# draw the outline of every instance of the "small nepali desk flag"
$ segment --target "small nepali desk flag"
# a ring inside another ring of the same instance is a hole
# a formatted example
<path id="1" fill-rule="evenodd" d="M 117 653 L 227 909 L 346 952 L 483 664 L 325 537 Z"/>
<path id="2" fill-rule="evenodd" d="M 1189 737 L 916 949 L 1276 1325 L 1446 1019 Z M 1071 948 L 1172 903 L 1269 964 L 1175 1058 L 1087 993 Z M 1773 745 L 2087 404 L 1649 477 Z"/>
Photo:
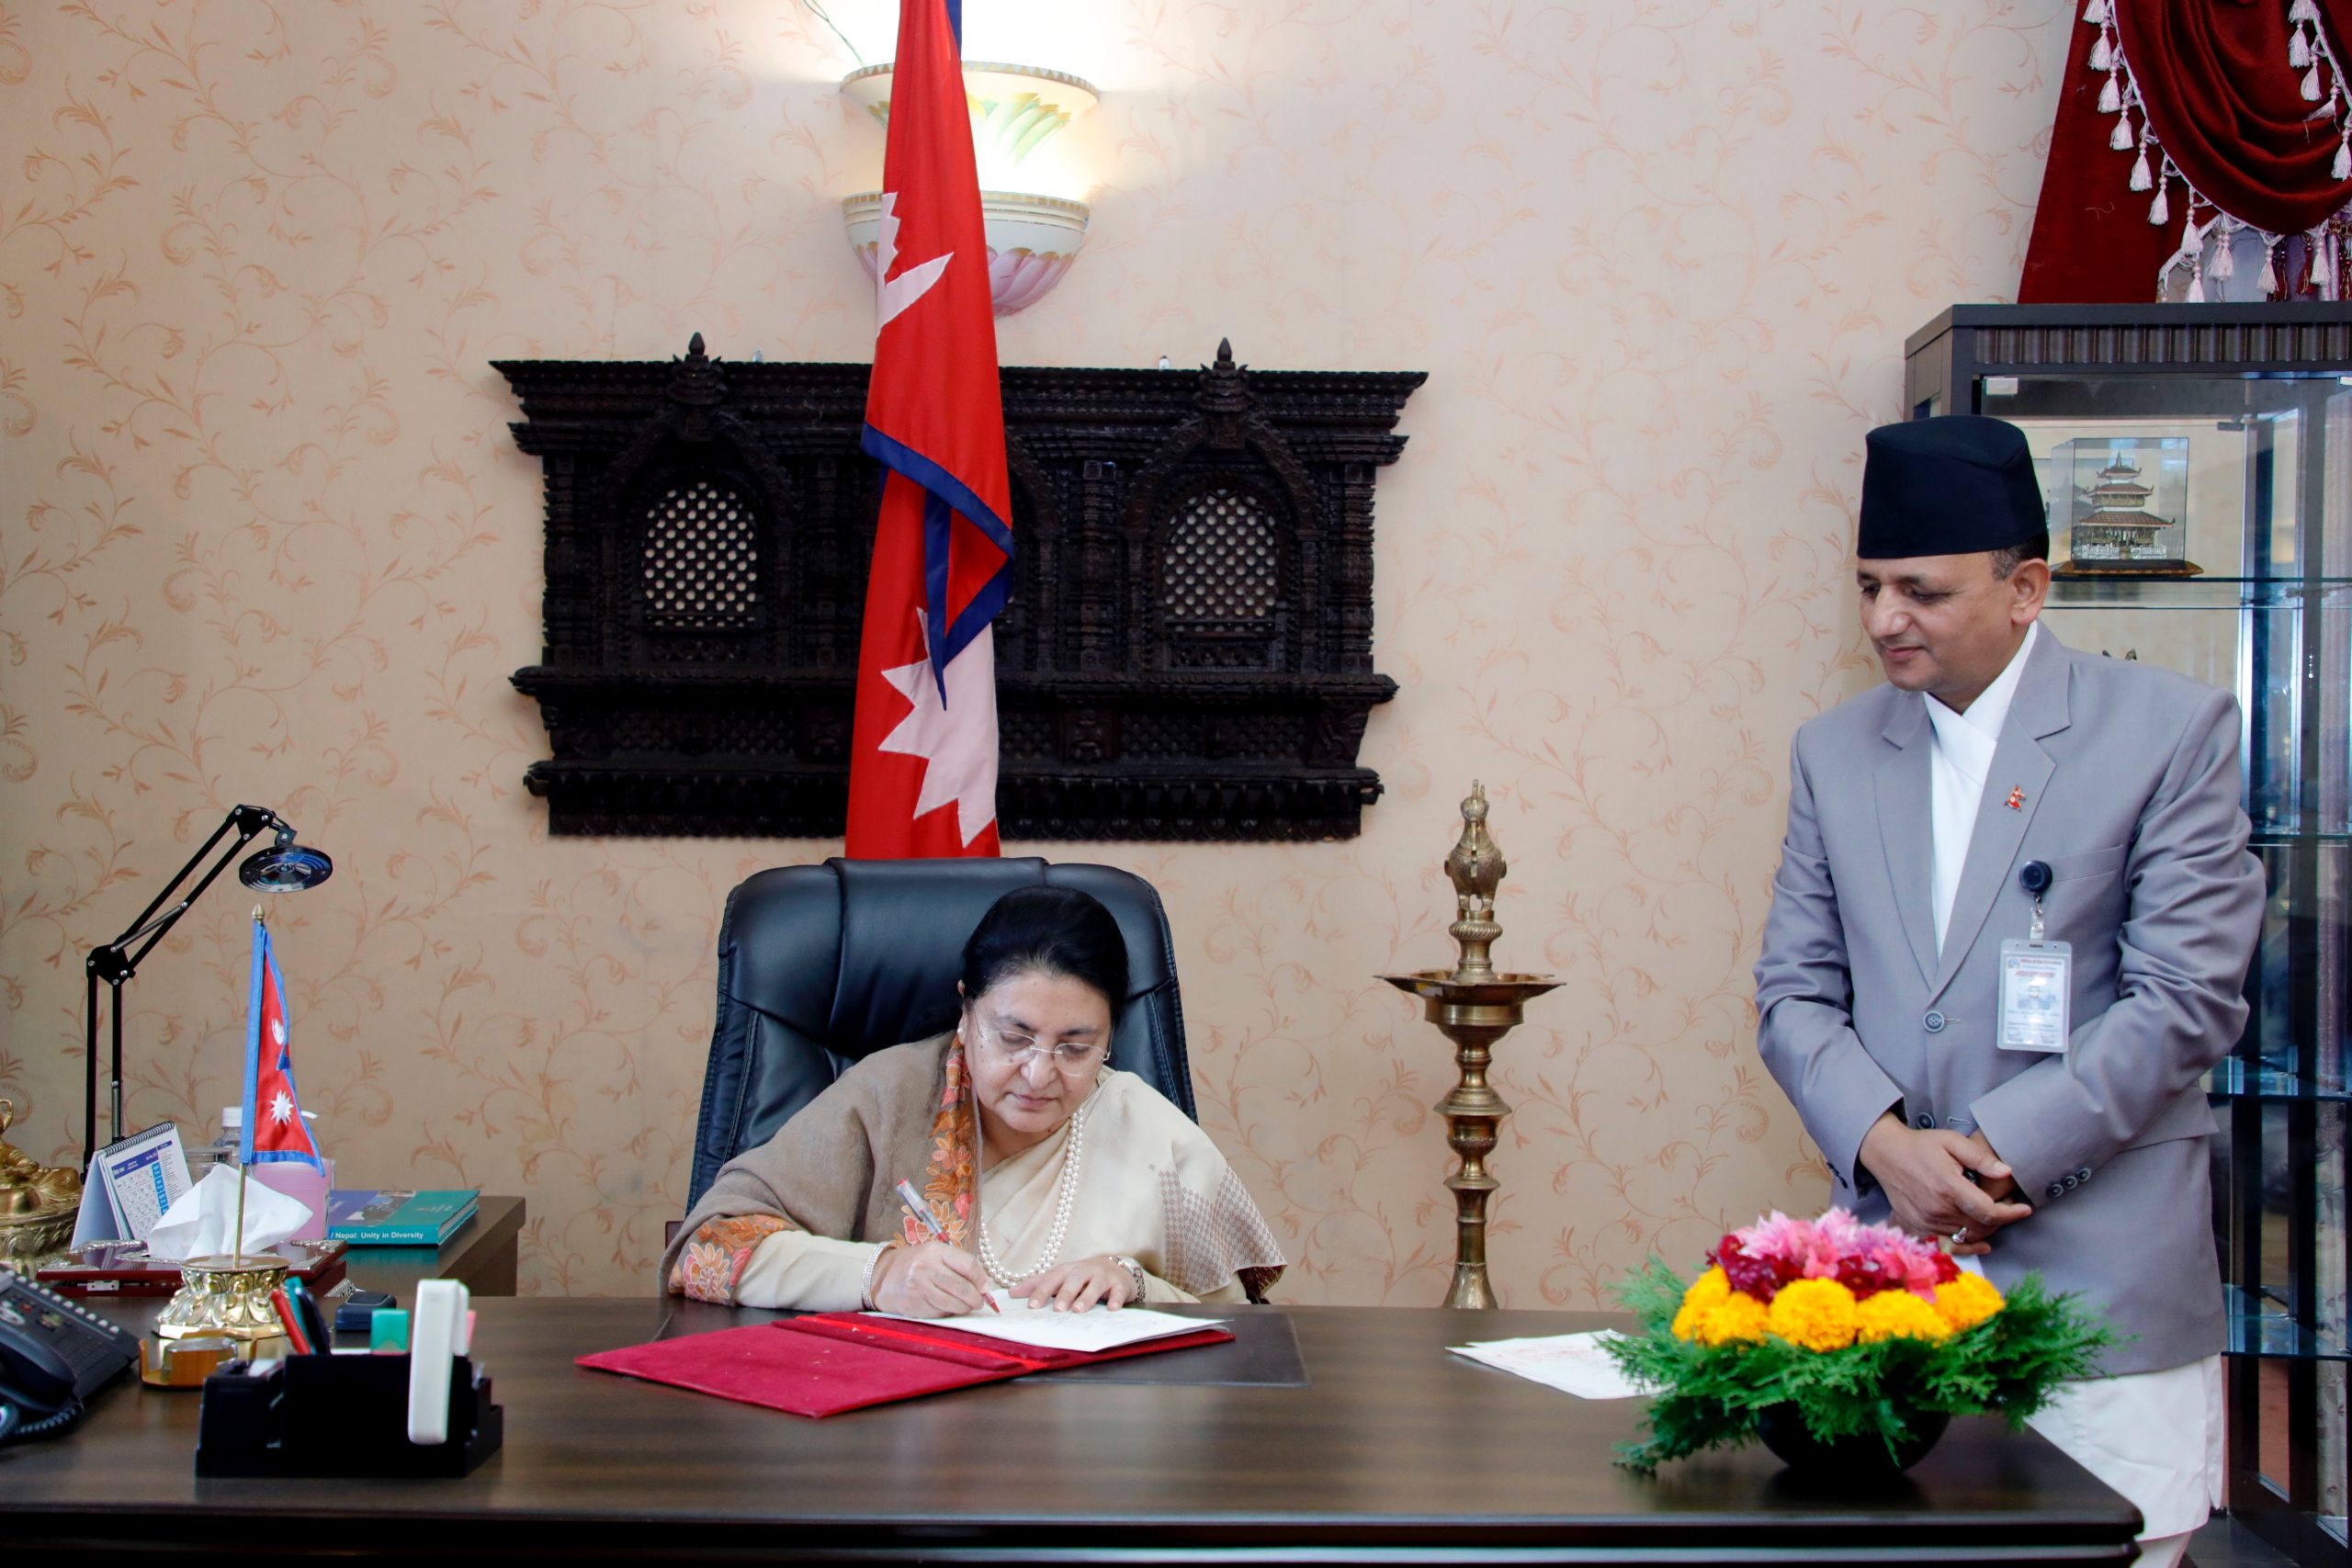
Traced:
<path id="1" fill-rule="evenodd" d="M 991 622 L 1009 597 L 1012 545 L 1006 449 L 986 245 L 960 55 L 959 6 L 942 0 L 903 0 L 893 72 L 877 259 L 877 333 L 862 446 L 887 469 L 861 637 L 845 852 L 859 859 L 995 854 L 999 744 Z"/>
<path id="2" fill-rule="evenodd" d="M 292 1074 L 288 1021 L 282 984 L 266 922 L 255 918 L 247 1050 L 245 1058 L 240 1156 L 243 1163 L 300 1162 L 324 1172 L 321 1157 L 300 1108 Z"/>

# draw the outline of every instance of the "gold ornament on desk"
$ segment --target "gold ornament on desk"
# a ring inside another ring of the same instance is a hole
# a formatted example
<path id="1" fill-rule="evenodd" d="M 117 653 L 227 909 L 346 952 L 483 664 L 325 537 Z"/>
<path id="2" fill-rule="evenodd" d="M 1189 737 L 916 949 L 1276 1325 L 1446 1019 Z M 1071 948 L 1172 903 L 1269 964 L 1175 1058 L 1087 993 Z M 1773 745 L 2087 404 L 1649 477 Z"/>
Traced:
<path id="1" fill-rule="evenodd" d="M 1443 863 L 1457 894 L 1457 918 L 1448 928 L 1460 951 L 1455 969 L 1379 976 L 1394 987 L 1424 998 L 1427 1019 L 1454 1044 L 1461 1081 L 1434 1107 L 1448 1122 L 1448 1143 L 1460 1157 L 1459 1169 L 1444 1183 L 1454 1194 L 1457 1214 L 1457 1255 L 1446 1307 L 1487 1308 L 1498 1305 L 1489 1282 L 1486 1251 L 1488 1199 L 1500 1184 L 1486 1170 L 1485 1159 L 1497 1145 L 1497 1128 L 1510 1109 L 1486 1079 L 1494 1043 L 1521 1021 L 1524 1002 L 1557 987 L 1550 976 L 1497 972 L 1489 951 L 1502 931 L 1494 916 L 1496 893 L 1509 867 L 1485 826 L 1489 808 L 1482 784 L 1476 781 L 1462 805 L 1463 832 Z"/>
<path id="2" fill-rule="evenodd" d="M 0 1135 L 0 1265 L 31 1276 L 40 1266 L 65 1250 L 79 1206 L 83 1183 L 79 1173 L 67 1168 L 40 1166 Z M 14 1101 L 0 1097 L 0 1134 L 4 1134 L 15 1119 Z"/>

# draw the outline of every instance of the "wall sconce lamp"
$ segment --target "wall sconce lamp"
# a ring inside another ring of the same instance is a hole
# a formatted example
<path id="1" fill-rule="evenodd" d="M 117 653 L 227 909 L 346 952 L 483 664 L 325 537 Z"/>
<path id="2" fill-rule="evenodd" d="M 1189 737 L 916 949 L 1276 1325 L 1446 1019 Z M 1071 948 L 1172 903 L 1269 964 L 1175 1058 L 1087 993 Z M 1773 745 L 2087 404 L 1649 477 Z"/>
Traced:
<path id="1" fill-rule="evenodd" d="M 1050 291 L 1073 263 L 1084 241 L 1091 209 L 1074 196 L 1035 187 L 1065 183 L 1030 157 L 1074 119 L 1094 107 L 1100 96 L 1093 85 L 1071 74 L 1041 68 L 968 61 L 963 67 L 979 183 L 994 312 L 1001 317 L 1018 311 Z M 881 191 L 849 196 L 842 204 L 851 246 L 871 276 L 877 270 Z M 841 85 L 844 95 L 887 127 L 893 66 L 884 62 L 854 72 Z"/>

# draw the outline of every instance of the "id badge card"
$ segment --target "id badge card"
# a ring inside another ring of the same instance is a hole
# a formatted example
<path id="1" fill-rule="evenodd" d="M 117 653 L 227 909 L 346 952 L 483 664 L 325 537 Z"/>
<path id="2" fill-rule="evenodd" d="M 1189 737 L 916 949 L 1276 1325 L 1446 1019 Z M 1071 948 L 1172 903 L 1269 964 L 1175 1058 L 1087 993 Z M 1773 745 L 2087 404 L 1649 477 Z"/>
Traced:
<path id="1" fill-rule="evenodd" d="M 2000 951 L 2000 1003 L 1998 1045 L 2002 1049 L 2062 1055 L 2068 1046 L 2070 1017 L 2071 946 L 2064 942 L 2003 941 Z"/>

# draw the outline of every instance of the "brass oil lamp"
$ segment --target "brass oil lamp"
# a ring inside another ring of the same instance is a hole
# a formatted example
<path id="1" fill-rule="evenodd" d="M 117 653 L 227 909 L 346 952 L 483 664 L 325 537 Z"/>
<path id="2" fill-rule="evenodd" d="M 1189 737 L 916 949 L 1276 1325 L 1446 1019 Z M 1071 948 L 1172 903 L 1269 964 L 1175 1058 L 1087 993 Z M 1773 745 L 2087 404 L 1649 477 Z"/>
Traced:
<path id="1" fill-rule="evenodd" d="M 1481 783 L 1476 782 L 1461 806 L 1464 830 L 1443 863 L 1457 894 L 1457 918 L 1448 928 L 1460 951 L 1454 969 L 1379 976 L 1391 985 L 1423 998 L 1428 1020 L 1454 1044 L 1460 1081 L 1434 1108 L 1446 1119 L 1449 1143 L 1461 1162 L 1445 1184 L 1455 1195 L 1458 1254 L 1444 1306 L 1489 1309 L 1498 1304 L 1489 1281 L 1486 1249 L 1488 1201 L 1500 1184 L 1487 1172 L 1485 1158 L 1496 1146 L 1498 1126 L 1510 1109 L 1486 1078 L 1494 1043 L 1521 1022 L 1524 1002 L 1557 987 L 1551 976 L 1497 972 L 1489 951 L 1502 931 L 1494 916 L 1495 895 L 1509 867 L 1485 826 L 1489 807 Z"/>

